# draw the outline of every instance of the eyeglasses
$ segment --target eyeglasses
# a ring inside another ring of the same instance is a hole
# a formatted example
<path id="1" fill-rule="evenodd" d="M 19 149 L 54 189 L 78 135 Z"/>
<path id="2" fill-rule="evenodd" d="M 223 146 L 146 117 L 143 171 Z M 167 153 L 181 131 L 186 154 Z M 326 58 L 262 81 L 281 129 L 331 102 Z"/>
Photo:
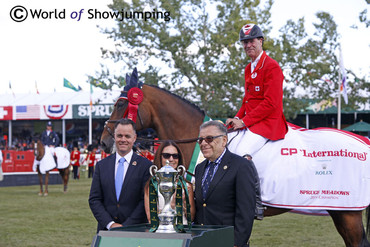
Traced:
<path id="1" fill-rule="evenodd" d="M 204 139 L 208 144 L 210 143 L 216 138 L 218 138 L 223 136 L 225 135 L 220 135 L 216 136 L 209 136 L 202 138 L 204 137 L 199 137 L 197 141 L 200 145 L 203 141 Z"/>
<path id="2" fill-rule="evenodd" d="M 166 153 L 162 153 L 162 157 L 166 159 L 169 159 L 172 155 L 173 159 L 178 159 L 179 158 L 179 154 L 174 154 Z"/>

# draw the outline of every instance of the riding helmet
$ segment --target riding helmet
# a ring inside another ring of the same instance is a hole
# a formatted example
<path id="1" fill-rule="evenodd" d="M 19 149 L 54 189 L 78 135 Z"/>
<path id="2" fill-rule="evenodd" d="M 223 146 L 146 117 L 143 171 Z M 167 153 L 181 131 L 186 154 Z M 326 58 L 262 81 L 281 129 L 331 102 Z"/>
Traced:
<path id="1" fill-rule="evenodd" d="M 264 38 L 264 36 L 261 30 L 257 25 L 253 24 L 246 24 L 241 28 L 239 36 L 240 37 L 240 41 L 247 40 L 255 38 Z"/>

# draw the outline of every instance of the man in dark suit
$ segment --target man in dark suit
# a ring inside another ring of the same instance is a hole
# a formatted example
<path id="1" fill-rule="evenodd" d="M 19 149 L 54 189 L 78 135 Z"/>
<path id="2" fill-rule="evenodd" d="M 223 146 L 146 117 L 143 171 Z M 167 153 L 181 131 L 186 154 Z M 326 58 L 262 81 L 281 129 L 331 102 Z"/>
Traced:
<path id="1" fill-rule="evenodd" d="M 143 223 L 147 222 L 144 206 L 144 187 L 149 178 L 149 168 L 152 164 L 150 161 L 134 153 L 132 149 L 133 145 L 136 140 L 136 134 L 135 125 L 133 121 L 126 119 L 122 119 L 116 123 L 114 133 L 116 153 L 98 162 L 96 166 L 91 187 L 89 199 L 89 204 L 92 212 L 98 223 L 98 230 L 105 230 L 118 227 Z"/>
<path id="2" fill-rule="evenodd" d="M 226 148 L 227 142 L 227 129 L 223 124 L 217 121 L 211 121 L 203 123 L 200 127 L 200 130 L 198 142 L 201 150 L 206 160 L 196 166 L 195 173 L 195 190 L 196 210 L 195 223 L 203 225 L 227 225 L 234 226 L 234 246 L 242 247 L 249 246 L 249 238 L 251 234 L 253 223 L 256 204 L 255 179 L 255 175 L 251 161 L 232 153 Z"/>

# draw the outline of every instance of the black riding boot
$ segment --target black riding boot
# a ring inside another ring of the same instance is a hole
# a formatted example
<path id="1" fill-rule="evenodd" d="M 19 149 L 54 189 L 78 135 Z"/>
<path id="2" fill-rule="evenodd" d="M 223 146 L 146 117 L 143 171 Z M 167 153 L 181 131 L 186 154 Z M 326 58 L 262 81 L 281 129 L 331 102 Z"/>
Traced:
<path id="1" fill-rule="evenodd" d="M 252 156 L 248 154 L 247 154 L 243 156 L 243 157 L 251 161 L 253 167 L 255 179 L 256 200 L 255 216 L 254 218 L 258 220 L 262 220 L 263 219 L 264 207 L 262 204 L 261 193 L 260 184 L 260 180 L 258 174 L 258 173 L 252 160 Z"/>

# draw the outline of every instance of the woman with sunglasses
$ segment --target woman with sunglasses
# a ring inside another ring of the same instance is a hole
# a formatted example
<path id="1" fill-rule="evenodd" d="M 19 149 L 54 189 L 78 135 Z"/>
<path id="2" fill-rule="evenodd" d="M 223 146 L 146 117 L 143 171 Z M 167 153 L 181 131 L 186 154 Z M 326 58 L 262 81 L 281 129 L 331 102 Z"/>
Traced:
<path id="1" fill-rule="evenodd" d="M 180 165 L 186 166 L 183 155 L 180 149 L 176 143 L 172 141 L 164 141 L 158 148 L 155 155 L 154 161 L 154 165 L 157 165 L 158 170 L 164 166 L 165 166 L 167 161 L 169 162 L 169 165 L 175 169 Z M 187 182 L 187 187 L 189 194 L 189 202 L 190 206 L 191 220 L 193 220 L 195 215 L 195 209 L 194 194 L 193 187 L 191 183 Z M 145 208 L 148 220 L 150 222 L 149 197 L 149 181 L 145 187 L 145 191 L 144 200 Z M 186 205 L 185 194 L 183 190 L 183 206 L 184 210 L 183 217 L 183 225 L 188 224 L 186 217 Z M 162 195 L 158 192 L 158 209 L 163 208 L 164 204 L 164 199 Z M 173 195 L 171 203 L 172 208 L 175 209 L 175 197 Z"/>

